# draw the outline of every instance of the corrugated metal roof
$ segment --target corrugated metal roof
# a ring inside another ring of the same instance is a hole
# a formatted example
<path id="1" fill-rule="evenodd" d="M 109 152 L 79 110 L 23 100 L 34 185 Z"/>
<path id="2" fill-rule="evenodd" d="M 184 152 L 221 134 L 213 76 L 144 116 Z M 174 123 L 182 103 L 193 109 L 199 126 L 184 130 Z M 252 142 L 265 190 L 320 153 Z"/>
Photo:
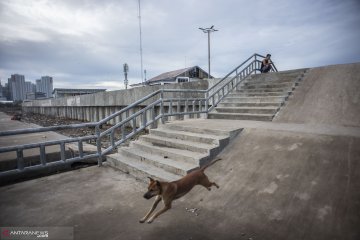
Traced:
<path id="1" fill-rule="evenodd" d="M 194 68 L 198 66 L 194 66 L 192 67 L 186 68 L 172 71 L 163 73 L 155 77 L 148 80 L 147 82 L 153 82 L 162 80 L 166 79 L 175 78 L 184 73 L 188 71 L 193 69 Z"/>

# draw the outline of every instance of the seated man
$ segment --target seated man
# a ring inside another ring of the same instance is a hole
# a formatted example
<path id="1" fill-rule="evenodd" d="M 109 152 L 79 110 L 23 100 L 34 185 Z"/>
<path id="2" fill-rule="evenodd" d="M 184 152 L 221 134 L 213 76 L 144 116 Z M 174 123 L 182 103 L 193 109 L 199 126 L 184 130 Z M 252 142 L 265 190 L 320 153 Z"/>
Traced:
<path id="1" fill-rule="evenodd" d="M 260 70 L 262 72 L 260 73 L 265 73 L 269 72 L 272 68 L 270 57 L 271 57 L 271 54 L 267 54 L 266 56 L 267 57 L 263 59 Z"/>

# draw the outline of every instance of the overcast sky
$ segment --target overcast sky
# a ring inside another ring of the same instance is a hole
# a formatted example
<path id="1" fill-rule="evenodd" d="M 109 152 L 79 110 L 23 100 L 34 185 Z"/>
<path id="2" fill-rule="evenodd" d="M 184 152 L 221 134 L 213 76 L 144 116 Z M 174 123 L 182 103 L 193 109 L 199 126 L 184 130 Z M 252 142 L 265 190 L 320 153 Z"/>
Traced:
<path id="1" fill-rule="evenodd" d="M 218 31 L 211 35 L 212 67 L 212 76 L 222 77 L 255 52 L 261 54 L 271 53 L 278 70 L 320 66 L 334 64 L 360 62 L 360 0 L 354 0 L 175 0 L 141 0 L 142 37 L 143 43 L 143 63 L 148 79 L 164 72 L 197 65 L 207 71 L 207 36 L 197 28 L 214 26 Z M 138 0 L 0 0 L 0 77 L 3 85 L 12 74 L 17 73 L 25 75 L 26 81 L 34 81 L 44 75 L 51 75 L 54 79 L 54 87 L 63 88 L 105 88 L 112 90 L 123 88 L 123 63 L 128 63 L 130 69 L 129 76 L 130 85 L 141 81 L 139 41 Z"/>

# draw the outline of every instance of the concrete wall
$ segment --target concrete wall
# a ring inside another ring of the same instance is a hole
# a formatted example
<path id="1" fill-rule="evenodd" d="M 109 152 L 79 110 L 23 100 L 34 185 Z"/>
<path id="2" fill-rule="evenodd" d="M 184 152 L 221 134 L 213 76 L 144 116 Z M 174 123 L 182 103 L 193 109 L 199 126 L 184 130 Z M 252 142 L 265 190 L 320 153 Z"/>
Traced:
<path id="1" fill-rule="evenodd" d="M 106 92 L 101 92 L 92 94 L 68 97 L 55 99 L 37 100 L 30 102 L 25 102 L 22 106 L 23 112 L 40 114 L 58 117 L 62 117 L 84 121 L 96 122 L 118 111 L 140 99 L 160 89 L 191 89 L 204 90 L 209 88 L 209 82 L 205 80 L 200 81 L 176 84 L 172 84 L 160 86 L 152 86 L 140 87 L 131 89 Z M 163 98 L 180 97 L 203 97 L 203 94 L 193 93 L 183 93 L 179 94 L 173 93 L 165 93 Z M 161 97 L 158 95 L 141 104 L 128 114 L 141 109 Z M 109 122 L 109 123 L 113 124 L 126 117 L 126 112 L 121 116 L 117 117 Z M 184 105 L 179 106 L 175 105 L 173 107 L 173 111 L 179 109 L 182 111 L 186 110 Z M 151 119 L 151 111 L 147 111 L 147 117 Z M 158 114 L 160 110 L 157 106 L 154 113 Z M 165 104 L 165 111 L 169 110 L 168 104 Z M 190 102 L 189 108 L 192 109 L 193 107 Z M 213 85 L 216 80 L 212 80 L 211 84 Z M 197 105 L 194 109 L 198 110 Z M 191 117 L 199 117 L 198 115 Z"/>

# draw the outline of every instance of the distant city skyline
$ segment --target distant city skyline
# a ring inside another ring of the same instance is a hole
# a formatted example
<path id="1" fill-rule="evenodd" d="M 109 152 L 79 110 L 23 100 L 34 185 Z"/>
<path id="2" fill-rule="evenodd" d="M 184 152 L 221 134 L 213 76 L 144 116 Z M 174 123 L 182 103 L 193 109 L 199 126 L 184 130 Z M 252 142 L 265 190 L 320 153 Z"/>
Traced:
<path id="1" fill-rule="evenodd" d="M 39 79 L 35 80 L 35 83 L 30 81 L 26 81 L 25 75 L 16 73 L 11 75 L 6 83 L 1 82 L 0 95 L 0 100 L 5 100 L 16 101 L 22 101 L 28 99 L 36 99 L 36 96 L 40 96 L 43 98 L 49 98 L 53 97 L 53 78 L 49 76 L 43 76 Z"/>

